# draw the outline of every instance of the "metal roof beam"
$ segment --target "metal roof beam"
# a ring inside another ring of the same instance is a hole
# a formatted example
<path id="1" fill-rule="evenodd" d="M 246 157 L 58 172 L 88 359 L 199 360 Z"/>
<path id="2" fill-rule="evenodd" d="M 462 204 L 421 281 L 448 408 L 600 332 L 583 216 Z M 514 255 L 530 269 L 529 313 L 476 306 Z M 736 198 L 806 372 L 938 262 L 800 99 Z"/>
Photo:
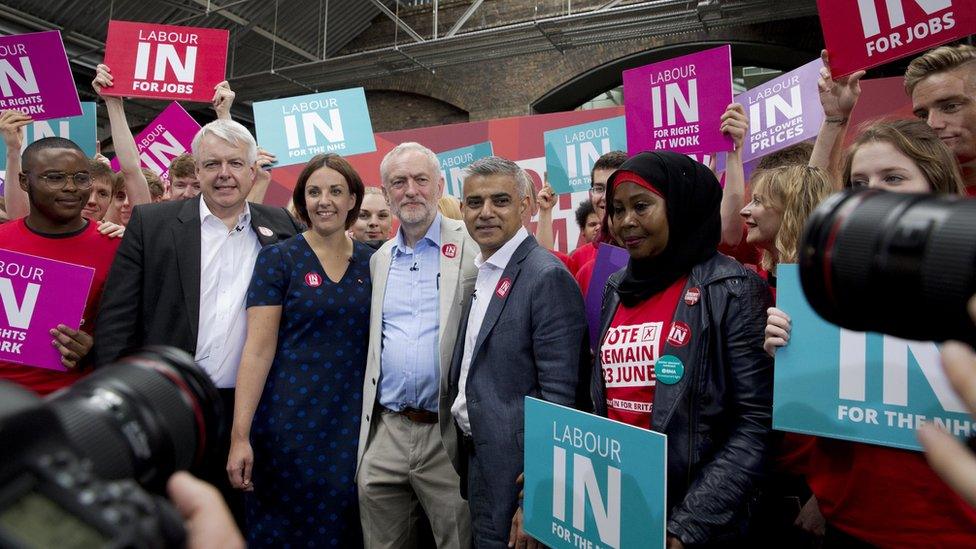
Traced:
<path id="1" fill-rule="evenodd" d="M 475 0 L 461 16 L 459 19 L 445 35 L 444 37 L 447 38 L 453 37 L 470 18 L 483 2 L 483 0 Z"/>
<path id="2" fill-rule="evenodd" d="M 391 10 L 379 0 L 368 0 L 389 18 L 400 28 L 409 35 L 417 42 L 425 42 L 424 38 L 415 31 L 395 13 Z"/>
<path id="3" fill-rule="evenodd" d="M 623 0 L 611 0 L 600 6 L 594 10 L 598 12 L 612 8 L 619 4 Z"/>
<path id="4" fill-rule="evenodd" d="M 281 46 L 294 52 L 311 61 L 319 61 L 318 57 L 304 49 L 278 36 L 259 27 L 253 26 L 253 32 L 276 43 Z M 227 6 L 222 7 L 206 0 L 191 0 L 195 3 L 202 6 L 211 7 L 210 13 L 217 13 L 223 17 L 240 25 L 248 26 L 251 22 L 229 11 L 223 11 Z"/>

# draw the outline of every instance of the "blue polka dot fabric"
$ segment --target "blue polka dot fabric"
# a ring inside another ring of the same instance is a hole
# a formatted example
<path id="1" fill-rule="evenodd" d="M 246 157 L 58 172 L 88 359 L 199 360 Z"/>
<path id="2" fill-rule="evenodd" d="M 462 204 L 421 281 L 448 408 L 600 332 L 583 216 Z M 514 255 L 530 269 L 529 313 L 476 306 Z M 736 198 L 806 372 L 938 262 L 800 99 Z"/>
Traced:
<path id="1" fill-rule="evenodd" d="M 330 280 L 303 235 L 264 248 L 258 256 L 247 297 L 247 306 L 283 306 L 276 353 L 252 424 L 251 437 L 254 459 L 252 478 L 255 490 L 245 496 L 247 538 L 251 547 L 362 547 L 355 473 L 364 374 L 368 339 L 371 296 L 369 260 L 374 250 L 356 241 L 348 269 L 337 283 Z"/>

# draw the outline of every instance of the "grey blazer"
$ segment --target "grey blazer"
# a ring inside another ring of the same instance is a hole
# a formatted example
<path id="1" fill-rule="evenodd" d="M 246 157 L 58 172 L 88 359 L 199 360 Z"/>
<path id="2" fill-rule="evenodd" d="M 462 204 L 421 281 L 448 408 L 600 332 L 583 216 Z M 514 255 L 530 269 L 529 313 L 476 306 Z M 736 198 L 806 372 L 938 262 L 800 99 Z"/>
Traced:
<path id="1" fill-rule="evenodd" d="M 508 293 L 493 292 L 475 344 L 466 384 L 467 406 L 477 460 L 471 465 L 483 468 L 482 478 L 491 478 L 492 511 L 509 522 L 517 504 L 516 479 L 523 469 L 524 396 L 531 396 L 572 407 L 588 401 L 589 349 L 583 298 L 574 279 L 558 259 L 529 236 L 516 250 L 500 278 L 512 281 Z M 449 392 L 452 404 L 457 393 L 470 304 L 462 317 L 453 355 Z M 466 455 L 455 453 L 450 457 L 462 476 L 462 494 L 465 488 Z"/>
<path id="2" fill-rule="evenodd" d="M 473 259 L 478 252 L 477 244 L 469 237 L 462 222 L 441 216 L 441 247 L 451 244 L 456 246 L 457 252 L 452 258 L 441 252 L 440 257 L 439 307 L 439 346 L 440 354 L 439 425 L 443 444 L 449 456 L 457 451 L 457 435 L 450 409 L 453 400 L 448 400 L 447 392 L 449 367 L 462 311 L 470 300 L 477 274 Z M 373 426 L 378 418 L 374 417 L 374 409 L 378 403 L 377 392 L 381 369 L 383 306 L 391 259 L 391 251 L 396 239 L 390 239 L 370 259 L 370 270 L 373 287 L 370 320 L 370 332 L 363 392 L 363 399 L 357 461 L 357 477 L 362 458 L 375 430 Z"/>

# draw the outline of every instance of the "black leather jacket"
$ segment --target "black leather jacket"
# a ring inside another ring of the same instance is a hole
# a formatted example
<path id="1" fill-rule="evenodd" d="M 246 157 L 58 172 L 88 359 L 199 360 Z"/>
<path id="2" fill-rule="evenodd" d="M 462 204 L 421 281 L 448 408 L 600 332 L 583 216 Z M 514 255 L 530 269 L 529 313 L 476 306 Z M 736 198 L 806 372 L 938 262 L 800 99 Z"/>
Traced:
<path id="1" fill-rule="evenodd" d="M 732 541 L 746 534 L 752 504 L 757 500 L 771 426 L 772 385 L 773 379 L 772 360 L 762 349 L 770 293 L 764 281 L 731 258 L 718 254 L 693 268 L 673 318 L 688 324 L 693 332 L 689 343 L 678 348 L 665 341 L 662 354 L 679 357 L 685 368 L 684 376 L 675 384 L 656 383 L 651 429 L 668 435 L 668 516 L 667 531 L 688 546 Z M 621 270 L 610 277 L 604 291 L 599 342 L 603 340 L 620 302 L 616 289 L 624 274 Z M 600 355 L 598 351 L 592 377 L 591 391 L 597 415 L 608 415 Z M 689 306 L 683 298 L 688 288 L 700 289 L 700 301 Z"/>

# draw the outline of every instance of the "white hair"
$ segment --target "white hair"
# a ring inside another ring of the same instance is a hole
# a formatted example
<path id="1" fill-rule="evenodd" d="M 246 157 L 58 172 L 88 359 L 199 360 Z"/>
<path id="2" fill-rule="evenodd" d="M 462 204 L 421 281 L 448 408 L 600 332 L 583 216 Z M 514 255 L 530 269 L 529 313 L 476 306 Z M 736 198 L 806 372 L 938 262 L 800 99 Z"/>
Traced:
<path id="1" fill-rule="evenodd" d="M 384 186 L 388 185 L 389 164 L 398 156 L 411 152 L 419 152 L 427 157 L 432 171 L 432 176 L 440 173 L 440 162 L 434 152 L 430 149 L 416 142 L 405 142 L 398 145 L 384 156 L 380 164 L 380 169 L 381 181 Z"/>
<path id="2" fill-rule="evenodd" d="M 202 141 L 206 135 L 212 135 L 228 143 L 236 145 L 242 145 L 246 147 L 246 160 L 248 164 L 255 164 L 257 156 L 257 143 L 246 127 L 237 122 L 231 120 L 217 119 L 203 126 L 193 138 L 191 148 L 196 161 Z"/>

